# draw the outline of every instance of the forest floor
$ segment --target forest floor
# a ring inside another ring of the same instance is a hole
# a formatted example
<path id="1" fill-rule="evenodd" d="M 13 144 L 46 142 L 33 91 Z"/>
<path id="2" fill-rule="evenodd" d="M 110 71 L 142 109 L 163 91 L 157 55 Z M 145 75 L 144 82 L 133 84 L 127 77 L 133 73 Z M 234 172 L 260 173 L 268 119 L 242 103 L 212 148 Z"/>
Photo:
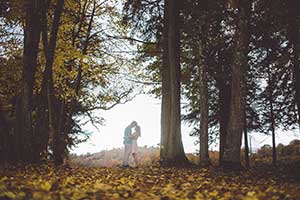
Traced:
<path id="1" fill-rule="evenodd" d="M 4 168 L 0 169 L 0 199 L 49 199 L 49 200 L 62 199 L 152 199 L 150 200 L 161 199 L 165 200 L 172 199 L 183 199 L 227 200 L 231 199 L 236 200 L 242 199 L 247 200 L 293 200 L 300 199 L 300 181 L 291 174 L 283 173 L 279 170 L 271 170 L 267 167 L 254 168 L 237 173 L 225 173 L 215 168 L 208 169 L 192 168 L 165 168 L 157 166 L 148 166 L 137 168 L 124 169 L 117 167 L 103 167 L 93 168 L 72 166 L 55 168 L 48 165 L 40 166 L 28 166 Z"/>

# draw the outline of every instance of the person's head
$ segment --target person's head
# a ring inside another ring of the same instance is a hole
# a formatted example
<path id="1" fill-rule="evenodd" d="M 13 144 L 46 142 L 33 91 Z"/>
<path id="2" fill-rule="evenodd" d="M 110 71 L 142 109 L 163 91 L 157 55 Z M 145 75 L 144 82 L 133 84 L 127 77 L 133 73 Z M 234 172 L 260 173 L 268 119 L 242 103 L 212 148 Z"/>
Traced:
<path id="1" fill-rule="evenodd" d="M 140 126 L 137 124 L 135 127 L 136 130 L 139 131 L 140 131 Z"/>
<path id="2" fill-rule="evenodd" d="M 133 127 L 137 126 L 137 122 L 136 121 L 132 121 L 130 125 L 132 127 Z"/>

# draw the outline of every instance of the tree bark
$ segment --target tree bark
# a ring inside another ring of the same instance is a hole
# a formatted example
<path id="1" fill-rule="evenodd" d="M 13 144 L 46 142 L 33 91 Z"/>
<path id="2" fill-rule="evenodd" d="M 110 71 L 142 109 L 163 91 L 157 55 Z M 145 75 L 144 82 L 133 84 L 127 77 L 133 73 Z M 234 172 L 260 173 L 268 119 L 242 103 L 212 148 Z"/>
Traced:
<path id="1" fill-rule="evenodd" d="M 271 124 L 272 140 L 272 162 L 273 166 L 275 166 L 276 168 L 277 162 L 277 158 L 276 147 L 275 136 L 276 138 L 275 133 L 275 126 L 274 115 L 273 106 L 272 97 L 270 100 L 270 114 Z"/>
<path id="2" fill-rule="evenodd" d="M 292 60 L 294 68 L 293 69 L 293 79 L 295 91 L 295 102 L 297 107 L 298 117 L 298 123 L 300 128 L 300 40 L 299 35 L 300 31 L 299 28 L 299 24 L 295 23 L 294 23 L 292 27 L 289 27 L 289 38 L 293 46 Z"/>
<path id="3" fill-rule="evenodd" d="M 49 138 L 51 142 L 52 140 L 52 148 L 53 152 L 54 162 L 57 166 L 63 163 L 63 152 L 61 152 L 61 141 L 64 139 L 60 138 L 61 136 L 59 128 L 58 130 L 59 117 L 60 115 L 55 113 L 56 108 L 54 110 L 55 102 L 54 103 L 55 98 L 53 86 L 53 65 L 54 59 L 58 33 L 60 20 L 64 4 L 64 0 L 57 0 L 56 7 L 54 14 L 49 43 L 48 47 L 46 50 L 46 69 L 48 70 L 46 73 L 46 84 L 48 96 L 49 118 Z"/>
<path id="4" fill-rule="evenodd" d="M 231 94 L 230 85 L 227 84 L 227 79 L 226 81 L 223 77 L 218 81 L 219 89 L 219 120 L 220 128 L 219 135 L 220 133 L 219 140 L 220 144 L 219 145 L 219 163 L 220 165 L 223 159 L 224 151 L 224 150 L 226 142 L 226 136 L 228 124 L 230 109 L 230 102 Z M 222 74 L 227 73 L 224 71 L 222 71 Z"/>
<path id="5" fill-rule="evenodd" d="M 295 102 L 297 109 L 298 119 L 299 131 L 300 129 L 300 36 L 299 38 L 300 32 L 300 17 L 299 12 L 297 7 L 295 7 L 295 1 L 290 1 L 287 3 L 289 10 L 288 15 L 284 17 L 287 17 L 289 22 L 287 25 L 287 35 L 290 43 L 291 43 L 293 50 L 291 57 L 291 59 L 293 66 L 293 82 L 295 93 Z"/>
<path id="6" fill-rule="evenodd" d="M 16 140 L 16 145 L 18 148 L 17 150 L 19 154 L 17 159 L 22 161 L 29 162 L 33 162 L 33 151 L 32 146 L 34 138 L 33 134 L 32 113 L 32 99 L 36 68 L 37 68 L 37 59 L 39 43 L 40 39 L 41 27 L 40 15 L 41 3 L 39 0 L 27 0 L 25 6 L 26 4 L 26 13 L 24 33 L 24 42 L 23 59 L 22 80 L 22 84 L 21 97 L 19 101 L 16 110 L 17 122 L 16 133 L 17 131 Z"/>
<path id="7" fill-rule="evenodd" d="M 226 142 L 224 149 L 224 154 L 222 159 L 221 164 L 224 170 L 240 170 L 241 168 L 240 154 L 242 134 L 245 122 L 244 117 L 246 98 L 246 74 L 248 62 L 247 63 L 248 45 L 247 24 L 247 20 L 244 5 L 240 1 L 240 5 L 238 8 L 239 12 L 237 18 L 236 49 L 234 57 L 234 62 L 232 66 L 232 74 L 231 93 L 230 114 L 229 121 L 227 129 Z"/>
<path id="8" fill-rule="evenodd" d="M 165 0 L 164 27 L 164 47 L 163 58 L 162 81 L 162 98 L 161 121 L 161 144 L 160 157 L 162 165 L 178 165 L 187 163 L 187 159 L 184 152 L 181 135 L 180 102 L 180 51 L 179 28 L 179 0 Z"/>
<path id="9" fill-rule="evenodd" d="M 272 163 L 274 167 L 276 167 L 277 159 L 276 149 L 275 134 L 275 119 L 273 101 L 273 94 L 272 96 L 273 89 L 272 85 L 273 85 L 271 78 L 271 71 L 270 69 L 268 76 L 268 84 L 270 88 L 269 89 L 269 94 L 268 94 L 270 110 L 270 123 L 271 121 L 270 127 L 272 135 Z"/>
<path id="10" fill-rule="evenodd" d="M 47 92 L 46 88 L 49 75 L 49 70 L 46 65 L 43 74 L 42 83 L 41 87 L 41 91 L 39 95 L 38 94 L 37 112 L 37 116 L 35 128 L 36 139 L 34 145 L 35 150 L 34 155 L 34 159 L 36 163 L 41 162 L 42 158 L 47 156 L 48 146 L 49 132 L 48 127 L 49 129 L 48 111 L 49 112 L 48 108 Z M 48 17 L 47 15 L 49 7 L 50 1 L 46 0 L 41 1 L 43 2 L 41 12 L 42 17 L 41 18 L 41 25 L 42 41 L 44 49 L 44 55 L 47 63 L 47 59 L 48 43 Z"/>
<path id="11" fill-rule="evenodd" d="M 64 0 L 57 0 L 56 7 L 54 14 L 53 20 L 50 37 L 48 50 L 46 53 L 47 57 L 46 68 L 49 69 L 49 73 L 47 77 L 47 81 L 48 103 L 48 107 L 53 109 L 49 109 L 49 124 L 50 138 L 53 142 L 52 147 L 53 151 L 54 161 L 56 165 L 59 165 L 63 163 L 63 152 L 61 152 L 61 141 L 63 141 L 63 138 L 60 138 L 61 136 L 58 124 L 59 122 L 59 116 L 61 115 L 54 113 L 55 109 L 54 108 L 55 104 L 54 99 L 55 101 L 55 96 L 53 86 L 53 65 L 54 59 L 58 33 L 60 20 L 64 5 Z"/>
<path id="12" fill-rule="evenodd" d="M 248 169 L 250 166 L 249 151 L 248 138 L 247 123 L 246 113 L 245 114 L 244 132 L 244 136 L 245 150 L 245 164 Z"/>
<path id="13" fill-rule="evenodd" d="M 203 45 L 199 44 L 199 58 L 200 86 L 199 85 L 200 93 L 200 99 L 199 97 L 200 103 L 200 154 L 200 165 L 205 167 L 209 165 L 210 163 L 209 156 L 208 135 L 208 117 L 209 111 L 208 106 L 208 93 L 207 72 L 207 67 L 205 61 L 204 63 L 204 58 L 202 46 Z"/>
<path id="14" fill-rule="evenodd" d="M 57 130 L 58 118 L 58 114 L 56 114 L 55 103 L 55 96 L 53 86 L 53 65 L 54 59 L 60 20 L 64 4 L 64 0 L 57 0 L 52 23 L 49 42 L 48 39 L 47 14 L 48 8 L 47 3 L 44 3 L 43 10 L 43 38 L 44 52 L 46 60 L 46 64 L 45 69 L 43 74 L 42 87 L 40 95 L 40 98 L 38 114 L 38 121 L 37 128 L 38 126 L 39 139 L 37 147 L 38 149 L 37 153 L 41 154 L 42 152 L 47 150 L 49 144 L 53 151 L 54 159 L 55 163 L 60 163 L 62 159 L 59 157 L 63 154 L 57 152 L 56 147 L 60 145 L 56 144 L 60 142 L 59 135 L 60 130 Z M 48 119 L 46 124 L 45 119 Z M 38 156 L 37 154 L 37 159 L 39 159 Z"/>
<path id="15" fill-rule="evenodd" d="M 1 136 L 0 145 L 0 166 L 6 164 L 8 160 L 8 147 L 7 149 L 8 141 L 9 129 L 8 127 L 6 118 L 4 110 L 2 105 L 0 101 L 0 138 Z"/>
<path id="16" fill-rule="evenodd" d="M 295 94 L 295 98 L 297 107 L 298 115 L 298 124 L 300 129 L 300 48 L 298 47 L 294 49 L 298 52 L 296 53 L 295 51 L 296 57 L 293 59 L 295 59 L 294 64 L 294 76 Z M 300 43 L 297 45 L 300 46 Z"/>

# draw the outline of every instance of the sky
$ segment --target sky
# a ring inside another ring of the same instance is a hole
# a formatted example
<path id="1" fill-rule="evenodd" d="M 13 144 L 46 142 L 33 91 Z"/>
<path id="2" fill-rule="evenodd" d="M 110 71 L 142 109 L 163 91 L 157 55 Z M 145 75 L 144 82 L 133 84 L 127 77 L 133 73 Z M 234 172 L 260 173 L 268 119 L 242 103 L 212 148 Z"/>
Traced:
<path id="1" fill-rule="evenodd" d="M 70 152 L 72 153 L 81 154 L 101 152 L 103 150 L 109 150 L 115 148 L 119 148 L 123 147 L 123 139 L 124 129 L 135 119 L 141 127 L 141 136 L 138 140 L 138 146 L 158 146 L 160 139 L 160 115 L 161 103 L 159 99 L 144 94 L 138 96 L 131 101 L 124 104 L 117 105 L 113 109 L 106 111 L 98 111 L 100 116 L 106 119 L 105 125 L 99 126 L 99 130 L 89 124 L 83 128 L 92 133 L 90 139 L 86 142 L 80 144 Z M 195 153 L 199 148 L 199 146 L 194 144 L 197 138 L 189 136 L 191 128 L 183 124 L 182 125 L 181 129 L 182 131 L 182 137 L 184 148 L 186 153 Z M 271 136 L 268 136 L 254 132 L 251 136 L 251 144 L 254 149 L 265 144 L 272 144 Z M 278 143 L 288 144 L 292 139 L 300 139 L 299 129 L 292 132 L 278 133 L 276 137 Z M 218 149 L 217 145 L 212 145 L 210 149 L 214 150 Z"/>

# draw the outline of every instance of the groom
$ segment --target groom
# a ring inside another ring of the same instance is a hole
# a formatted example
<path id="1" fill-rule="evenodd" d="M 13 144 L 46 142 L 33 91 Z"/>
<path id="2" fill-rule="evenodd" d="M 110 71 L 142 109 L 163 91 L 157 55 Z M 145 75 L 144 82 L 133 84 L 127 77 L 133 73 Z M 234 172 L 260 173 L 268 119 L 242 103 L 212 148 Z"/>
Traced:
<path id="1" fill-rule="evenodd" d="M 129 162 L 128 164 L 130 153 L 131 155 L 132 146 L 131 129 L 136 126 L 137 126 L 137 122 L 136 121 L 132 121 L 125 129 L 124 134 L 124 142 L 123 142 L 125 146 L 124 156 L 123 161 L 122 167 L 129 167 Z"/>

